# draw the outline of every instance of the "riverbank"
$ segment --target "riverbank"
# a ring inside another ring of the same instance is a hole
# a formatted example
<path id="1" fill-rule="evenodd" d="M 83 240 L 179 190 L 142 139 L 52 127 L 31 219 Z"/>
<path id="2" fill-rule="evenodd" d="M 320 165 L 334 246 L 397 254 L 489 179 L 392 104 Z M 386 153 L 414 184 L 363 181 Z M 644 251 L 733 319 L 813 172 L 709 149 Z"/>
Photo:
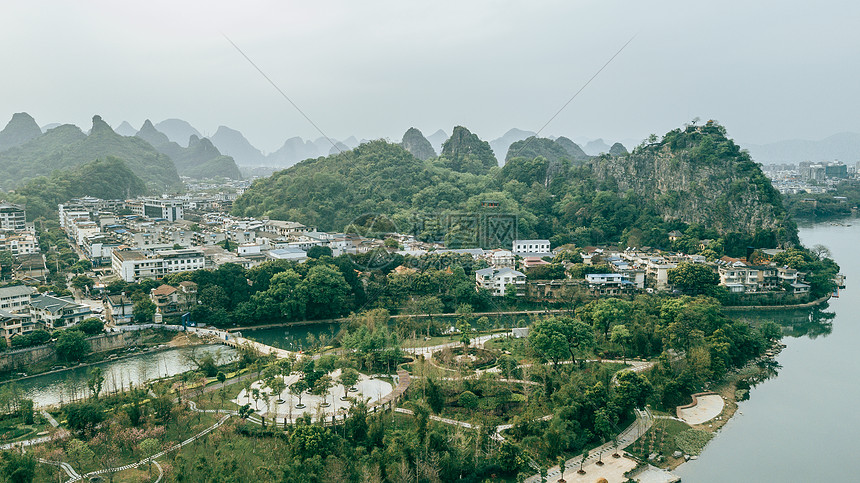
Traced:
<path id="1" fill-rule="evenodd" d="M 831 299 L 832 295 L 828 294 L 828 295 L 806 303 L 786 305 L 758 306 L 722 306 L 723 311 L 728 312 L 739 312 L 762 311 L 769 311 L 790 310 L 810 308 L 823 304 Z"/>
<path id="2" fill-rule="evenodd" d="M 73 366 L 66 366 L 61 368 L 39 371 L 40 363 L 30 367 L 36 367 L 35 372 L 22 376 L 0 381 L 0 386 L 28 380 L 38 377 L 66 372 L 109 362 L 117 362 L 145 354 L 153 354 L 187 346 L 208 344 L 208 342 L 196 336 L 185 333 L 178 333 L 168 340 L 158 340 L 150 342 L 146 342 L 142 345 L 137 344 L 101 353 L 94 353 L 90 355 L 91 359 Z M 123 355 L 117 355 L 124 351 L 139 347 L 143 348 Z M 162 333 L 159 329 L 143 329 L 154 334 Z"/>

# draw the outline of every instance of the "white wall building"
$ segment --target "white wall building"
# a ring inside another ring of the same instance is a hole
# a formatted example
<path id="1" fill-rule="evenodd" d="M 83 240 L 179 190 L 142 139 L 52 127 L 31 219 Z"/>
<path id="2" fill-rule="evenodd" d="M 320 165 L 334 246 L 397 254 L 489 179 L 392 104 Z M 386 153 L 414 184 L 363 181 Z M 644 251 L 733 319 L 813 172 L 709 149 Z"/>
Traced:
<path id="1" fill-rule="evenodd" d="M 540 240 L 536 239 L 534 240 L 514 240 L 512 246 L 512 251 L 515 255 L 523 257 L 535 256 L 540 257 L 547 256 L 551 256 L 551 249 L 549 240 Z"/>
<path id="2" fill-rule="evenodd" d="M 523 273 L 508 267 L 499 269 L 491 268 L 482 269 L 476 271 L 476 283 L 478 288 L 484 288 L 490 291 L 493 296 L 504 296 L 508 285 L 512 284 L 516 286 L 518 296 L 523 293 L 525 289 L 526 277 Z"/>

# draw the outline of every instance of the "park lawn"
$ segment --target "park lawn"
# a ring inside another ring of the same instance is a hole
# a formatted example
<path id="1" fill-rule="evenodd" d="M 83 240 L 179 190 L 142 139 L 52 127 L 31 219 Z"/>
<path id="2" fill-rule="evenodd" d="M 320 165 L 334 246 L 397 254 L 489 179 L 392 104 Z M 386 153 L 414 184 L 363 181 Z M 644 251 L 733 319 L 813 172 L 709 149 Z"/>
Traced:
<path id="1" fill-rule="evenodd" d="M 238 410 L 239 406 L 232 402 L 231 400 L 236 398 L 244 387 L 242 382 L 235 381 L 225 386 L 228 396 L 222 401 L 220 394 L 219 396 L 220 389 L 189 398 L 197 404 L 198 409 L 221 409 Z"/>
<path id="2" fill-rule="evenodd" d="M 433 336 L 429 338 L 422 337 L 414 339 L 404 339 L 401 343 L 401 348 L 403 349 L 427 347 L 460 342 L 460 334 L 451 334 L 453 335 Z M 496 331 L 481 331 L 468 334 L 471 341 L 478 337 L 491 334 Z"/>
<path id="3" fill-rule="evenodd" d="M 51 431 L 54 428 L 37 412 L 34 416 L 34 425 L 28 425 L 22 424 L 22 417 L 17 417 L 0 421 L 0 443 L 4 443 L 15 442 L 36 437 L 38 433 Z"/>

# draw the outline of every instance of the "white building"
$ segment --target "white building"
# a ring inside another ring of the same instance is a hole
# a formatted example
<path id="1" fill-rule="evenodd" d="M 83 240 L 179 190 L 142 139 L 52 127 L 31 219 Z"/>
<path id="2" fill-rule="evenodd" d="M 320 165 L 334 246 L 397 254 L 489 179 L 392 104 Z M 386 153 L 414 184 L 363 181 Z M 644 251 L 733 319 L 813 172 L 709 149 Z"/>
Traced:
<path id="1" fill-rule="evenodd" d="M 308 259 L 306 251 L 296 248 L 284 248 L 267 251 L 267 256 L 272 259 L 279 260 L 289 260 L 299 262 L 303 262 Z"/>
<path id="2" fill-rule="evenodd" d="M 63 327 L 69 327 L 77 324 L 81 322 L 91 314 L 90 306 L 75 303 L 74 300 L 68 297 L 58 297 L 50 295 L 42 294 L 31 298 L 30 303 L 30 312 L 35 320 L 43 324 L 46 329 L 51 330 Z"/>
<path id="3" fill-rule="evenodd" d="M 0 229 L 11 230 L 23 230 L 26 228 L 25 223 L 26 216 L 24 207 L 20 205 L 8 203 L 0 203 Z"/>
<path id="4" fill-rule="evenodd" d="M 205 259 L 204 254 L 201 250 L 193 249 L 182 249 L 178 250 L 165 250 L 149 255 L 137 250 L 113 250 L 112 257 L 112 271 L 126 282 L 138 282 L 144 279 L 162 279 L 166 274 L 198 270 L 205 268 Z"/>
<path id="5" fill-rule="evenodd" d="M 300 223 L 288 221 L 274 220 L 267 220 L 262 227 L 263 231 L 277 236 L 286 237 L 290 235 L 301 234 L 309 232 L 314 230 Z"/>
<path id="6" fill-rule="evenodd" d="M 38 239 L 32 233 L 26 232 L 14 232 L 6 231 L 0 233 L 0 251 L 9 251 L 14 256 L 35 253 L 39 251 Z"/>
<path id="7" fill-rule="evenodd" d="M 476 284 L 478 288 L 484 288 L 490 291 L 493 296 L 504 296 L 506 292 L 506 287 L 511 284 L 515 285 L 518 296 L 525 292 L 526 277 L 523 273 L 508 267 L 499 269 L 491 268 L 482 269 L 476 271 Z"/>
<path id="8" fill-rule="evenodd" d="M 14 285 L 0 288 L 0 309 L 12 312 L 18 312 L 25 311 L 29 305 L 30 300 L 32 295 L 36 293 L 36 289 L 32 287 L 24 285 Z"/>
<path id="9" fill-rule="evenodd" d="M 507 250 L 498 249 L 491 252 L 490 261 L 491 265 L 496 268 L 500 268 L 507 267 L 513 268 L 515 265 L 515 258 L 512 252 Z"/>
<path id="10" fill-rule="evenodd" d="M 522 257 L 538 257 L 551 256 L 552 254 L 549 240 L 514 240 L 512 252 L 516 255 Z"/>

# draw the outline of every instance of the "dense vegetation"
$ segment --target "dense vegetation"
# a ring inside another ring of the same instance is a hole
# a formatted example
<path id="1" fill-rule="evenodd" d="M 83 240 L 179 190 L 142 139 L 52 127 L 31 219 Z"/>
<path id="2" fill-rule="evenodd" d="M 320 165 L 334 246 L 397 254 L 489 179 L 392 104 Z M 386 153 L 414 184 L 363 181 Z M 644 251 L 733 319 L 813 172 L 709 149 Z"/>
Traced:
<path id="1" fill-rule="evenodd" d="M 808 219 L 815 221 L 833 219 L 851 216 L 860 204 L 860 183 L 854 180 L 839 181 L 834 190 L 823 193 L 812 194 L 808 193 L 800 193 L 785 195 L 784 200 L 786 208 L 792 217 Z"/>
<path id="2" fill-rule="evenodd" d="M 422 217 L 461 213 L 488 215 L 501 213 L 518 217 L 518 238 L 549 238 L 555 246 L 563 244 L 671 247 L 666 234 L 673 229 L 698 231 L 713 239 L 724 238 L 725 253 L 738 256 L 746 243 L 755 241 L 757 249 L 797 243 L 796 227 L 787 217 L 779 195 L 755 163 L 728 138 L 720 125 L 714 124 L 672 131 L 660 142 L 640 146 L 630 156 L 594 158 L 584 164 L 562 157 L 556 141 L 536 140 L 526 147 L 529 151 L 555 145 L 535 154 L 551 154 L 559 159 L 542 157 L 512 157 L 503 168 L 493 167 L 484 145 L 463 129 L 449 141 L 441 156 L 422 163 L 399 146 L 376 140 L 339 155 L 305 161 L 256 183 L 234 203 L 234 213 L 243 216 L 267 216 L 298 221 L 325 230 L 346 230 L 346 226 L 380 221 L 367 213 L 383 215 L 391 223 L 375 226 L 377 232 L 391 231 L 414 232 L 431 241 L 445 236 L 432 232 L 422 233 L 415 220 Z M 672 186 L 667 192 L 658 186 Z"/>
<path id="3" fill-rule="evenodd" d="M 157 191 L 168 190 L 180 190 L 181 186 L 175 167 L 169 157 L 158 152 L 148 143 L 142 139 L 118 135 L 98 116 L 93 116 L 93 128 L 88 136 L 72 125 L 64 125 L 50 130 L 46 133 L 18 146 L 0 152 L 0 189 L 8 189 L 16 187 L 33 178 L 46 175 L 55 170 L 73 168 L 109 156 L 114 156 L 125 161 L 130 169 L 147 184 L 147 187 Z"/>
<path id="4" fill-rule="evenodd" d="M 40 217 L 55 218 L 58 204 L 67 202 L 71 199 L 87 196 L 92 196 L 104 199 L 128 199 L 147 193 L 144 181 L 135 174 L 124 161 L 112 156 L 96 160 L 71 169 L 56 171 L 49 176 L 43 176 L 31 180 L 8 195 L 8 200 L 26 205 L 28 219 L 32 220 Z"/>
<path id="5" fill-rule="evenodd" d="M 34 119 L 28 113 L 14 113 L 12 118 L 6 126 L 0 133 L 0 151 L 23 144 L 28 141 L 41 135 L 42 131 Z"/>

